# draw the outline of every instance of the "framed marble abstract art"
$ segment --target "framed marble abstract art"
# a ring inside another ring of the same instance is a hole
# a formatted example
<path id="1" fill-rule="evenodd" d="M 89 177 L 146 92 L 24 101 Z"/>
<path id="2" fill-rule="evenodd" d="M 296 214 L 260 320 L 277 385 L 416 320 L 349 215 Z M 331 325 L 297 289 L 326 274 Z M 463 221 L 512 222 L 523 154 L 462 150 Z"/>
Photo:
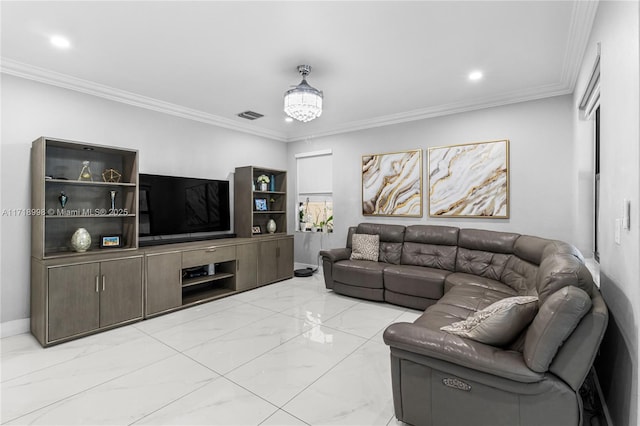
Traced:
<path id="1" fill-rule="evenodd" d="M 429 202 L 429 217 L 436 217 L 509 218 L 509 140 L 494 141 L 430 148 L 428 152 Z"/>
<path id="2" fill-rule="evenodd" d="M 387 216 L 422 217 L 423 213 L 422 206 L 422 149 L 408 151 L 369 155 L 362 156 L 362 210 L 364 216 Z"/>

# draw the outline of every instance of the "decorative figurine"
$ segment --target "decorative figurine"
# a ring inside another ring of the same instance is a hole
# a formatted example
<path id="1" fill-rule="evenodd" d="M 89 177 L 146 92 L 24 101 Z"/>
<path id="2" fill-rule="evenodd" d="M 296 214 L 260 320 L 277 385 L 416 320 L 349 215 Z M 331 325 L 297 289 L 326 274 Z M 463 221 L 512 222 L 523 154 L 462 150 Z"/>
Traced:
<path id="1" fill-rule="evenodd" d="M 102 173 L 102 177 L 104 182 L 115 183 L 119 183 L 121 179 L 121 173 L 115 169 L 111 168 L 107 169 L 105 169 Z"/>
<path id="2" fill-rule="evenodd" d="M 80 181 L 93 181 L 92 174 L 90 168 L 90 161 L 84 161 L 82 162 L 83 166 L 78 179 Z"/>
<path id="3" fill-rule="evenodd" d="M 64 209 L 66 204 L 68 200 L 68 196 L 66 195 L 64 191 L 61 191 L 59 196 L 58 197 L 59 202 L 62 208 Z"/>

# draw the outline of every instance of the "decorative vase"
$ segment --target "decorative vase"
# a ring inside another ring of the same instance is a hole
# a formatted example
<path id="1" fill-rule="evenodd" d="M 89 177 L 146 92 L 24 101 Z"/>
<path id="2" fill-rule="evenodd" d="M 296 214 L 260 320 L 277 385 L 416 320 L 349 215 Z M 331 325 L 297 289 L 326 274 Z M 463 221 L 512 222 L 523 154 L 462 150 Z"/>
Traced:
<path id="1" fill-rule="evenodd" d="M 260 191 L 266 192 L 268 189 L 268 184 L 265 182 L 261 182 L 260 185 Z"/>
<path id="2" fill-rule="evenodd" d="M 59 196 L 58 197 L 59 202 L 63 210 L 68 200 L 68 196 L 66 195 L 64 191 L 61 191 Z"/>
<path id="3" fill-rule="evenodd" d="M 117 191 L 113 190 L 112 190 L 109 192 L 110 196 L 111 209 L 110 213 L 112 214 L 115 214 L 115 201 L 117 193 Z"/>
<path id="4" fill-rule="evenodd" d="M 299 225 L 299 230 L 302 232 L 304 232 L 306 228 L 306 223 L 304 222 L 300 222 Z"/>
<path id="5" fill-rule="evenodd" d="M 276 176 L 272 175 L 270 177 L 269 187 L 269 191 L 274 192 L 275 190 L 275 177 Z"/>
<path id="6" fill-rule="evenodd" d="M 268 232 L 272 234 L 275 233 L 277 227 L 276 226 L 276 222 L 272 219 L 270 219 L 267 223 L 266 227 Z"/>
<path id="7" fill-rule="evenodd" d="M 79 228 L 73 233 L 71 240 L 71 245 L 74 251 L 79 252 L 85 252 L 90 247 L 91 243 L 91 236 L 85 228 Z"/>

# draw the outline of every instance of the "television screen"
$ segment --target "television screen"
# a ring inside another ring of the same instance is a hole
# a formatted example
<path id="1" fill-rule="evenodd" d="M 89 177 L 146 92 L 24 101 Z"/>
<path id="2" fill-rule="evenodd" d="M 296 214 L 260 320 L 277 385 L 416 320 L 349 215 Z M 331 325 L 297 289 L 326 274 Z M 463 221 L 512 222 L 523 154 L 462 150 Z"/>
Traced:
<path id="1" fill-rule="evenodd" d="M 229 181 L 145 174 L 139 174 L 139 191 L 140 223 L 139 233 L 141 237 L 148 236 L 164 236 L 208 232 L 230 231 Z"/>

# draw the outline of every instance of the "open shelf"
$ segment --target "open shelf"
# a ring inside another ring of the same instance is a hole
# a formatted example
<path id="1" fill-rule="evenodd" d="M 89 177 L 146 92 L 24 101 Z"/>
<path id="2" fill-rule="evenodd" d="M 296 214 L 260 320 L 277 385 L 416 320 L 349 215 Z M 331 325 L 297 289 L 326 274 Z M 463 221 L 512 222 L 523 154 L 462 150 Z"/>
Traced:
<path id="1" fill-rule="evenodd" d="M 45 183 L 57 184 L 70 185 L 102 186 L 127 187 L 135 187 L 137 183 L 125 182 L 114 182 L 92 181 L 83 181 L 67 179 L 45 179 Z"/>
<path id="2" fill-rule="evenodd" d="M 223 261 L 215 264 L 215 273 L 210 275 L 206 275 L 189 278 L 184 277 L 184 272 L 195 268 L 187 268 L 183 269 L 182 288 L 182 306 L 206 301 L 235 292 L 236 284 L 236 279 L 235 275 L 236 269 L 236 260 Z M 207 265 L 195 266 L 204 269 Z"/>
<path id="3" fill-rule="evenodd" d="M 183 280 L 182 285 L 183 288 L 189 287 L 205 283 L 234 277 L 234 273 L 216 273 L 218 274 L 203 276 L 202 277 L 188 278 Z"/>

